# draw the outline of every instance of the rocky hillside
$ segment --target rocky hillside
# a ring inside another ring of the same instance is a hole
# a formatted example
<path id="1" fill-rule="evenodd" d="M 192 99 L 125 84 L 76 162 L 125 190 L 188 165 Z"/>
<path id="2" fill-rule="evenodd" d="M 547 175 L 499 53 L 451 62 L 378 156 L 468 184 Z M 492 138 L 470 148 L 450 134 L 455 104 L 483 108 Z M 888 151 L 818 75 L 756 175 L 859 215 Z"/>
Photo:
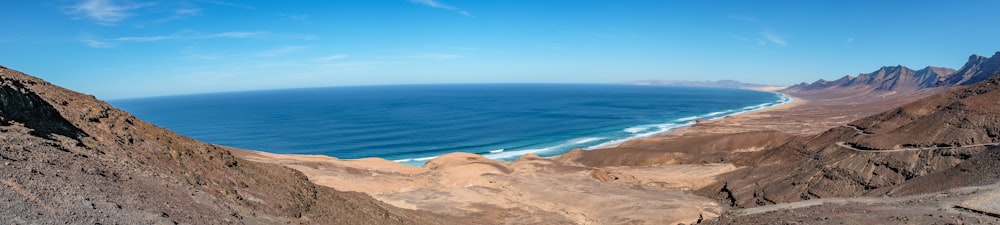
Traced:
<path id="1" fill-rule="evenodd" d="M 470 222 L 388 206 L 360 193 L 339 191 L 315 185 L 299 172 L 284 167 L 239 159 L 221 147 L 199 142 L 147 123 L 90 96 L 67 90 L 16 71 L 0 67 L 0 212 L 0 221 L 16 224 L 330 224 L 466 224 Z"/>
<path id="2" fill-rule="evenodd" d="M 903 66 L 883 67 L 873 72 L 861 74 L 855 77 L 846 76 L 834 81 L 819 80 L 812 83 L 802 83 L 787 88 L 782 92 L 806 97 L 829 98 L 849 98 L 857 100 L 864 100 L 864 97 L 883 97 L 903 95 L 927 95 L 941 91 L 949 87 L 970 85 L 986 79 L 1000 71 L 1000 51 L 992 57 L 987 57 L 976 55 L 972 55 L 964 66 L 957 71 L 949 68 L 933 67 L 929 66 L 919 70 L 913 70 Z"/>
<path id="3" fill-rule="evenodd" d="M 734 156 L 733 162 L 746 168 L 722 175 L 719 182 L 700 191 L 737 207 L 748 207 L 820 198 L 862 196 L 894 196 L 933 192 L 964 186 L 990 184 L 1000 181 L 1000 169 L 994 165 L 1000 158 L 996 142 L 1000 141 L 1000 81 L 1000 74 L 973 85 L 950 90 L 813 136 L 796 138 L 776 148 Z"/>
<path id="4" fill-rule="evenodd" d="M 988 58 L 983 56 L 975 55 L 970 56 L 968 62 L 959 70 L 942 81 L 939 85 L 947 86 L 950 85 L 970 85 L 989 78 L 994 75 L 1000 72 L 1000 52 L 996 52 L 993 56 Z"/>
<path id="5" fill-rule="evenodd" d="M 884 113 L 853 122 L 849 126 L 857 128 L 863 135 L 849 141 L 851 145 L 867 149 L 887 149 L 910 148 L 943 147 L 956 147 L 1000 142 L 1000 102 L 999 79 L 988 79 L 972 86 L 948 92 L 930 97 Z"/>

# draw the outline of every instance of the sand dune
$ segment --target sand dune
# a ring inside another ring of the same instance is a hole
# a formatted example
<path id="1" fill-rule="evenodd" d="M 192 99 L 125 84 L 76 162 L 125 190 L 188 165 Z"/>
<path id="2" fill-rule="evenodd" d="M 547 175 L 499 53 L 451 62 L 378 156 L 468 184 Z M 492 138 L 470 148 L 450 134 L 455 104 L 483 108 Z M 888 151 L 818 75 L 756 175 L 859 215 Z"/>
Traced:
<path id="1" fill-rule="evenodd" d="M 300 170 L 316 183 L 340 190 L 364 192 L 382 201 L 398 207 L 461 216 L 479 216 L 491 221 L 512 224 L 540 223 L 557 224 L 620 224 L 625 223 L 660 224 L 693 223 L 701 216 L 709 218 L 719 215 L 723 210 L 714 200 L 694 195 L 686 191 L 704 186 L 715 174 L 736 169 L 731 165 L 716 164 L 708 165 L 678 165 L 650 168 L 615 168 L 601 169 L 568 165 L 529 154 L 514 162 L 494 161 L 475 154 L 455 153 L 442 156 L 430 161 L 422 169 L 385 160 L 339 160 L 331 157 L 300 155 L 285 155 L 233 149 L 234 155 L 251 160 L 276 163 Z M 603 182 L 594 174 L 604 174 L 610 178 Z"/>

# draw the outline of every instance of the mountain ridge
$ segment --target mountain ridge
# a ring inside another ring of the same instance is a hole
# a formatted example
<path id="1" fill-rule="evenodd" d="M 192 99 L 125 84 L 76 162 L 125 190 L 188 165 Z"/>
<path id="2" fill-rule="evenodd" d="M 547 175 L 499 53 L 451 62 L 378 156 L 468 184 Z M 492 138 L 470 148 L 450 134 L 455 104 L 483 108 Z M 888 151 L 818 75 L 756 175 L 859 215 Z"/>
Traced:
<path id="1" fill-rule="evenodd" d="M 998 73 L 1000 73 L 1000 50 L 992 56 L 988 57 L 972 54 L 965 65 L 951 76 L 944 80 L 938 85 L 970 85 L 989 78 Z"/>
<path id="2" fill-rule="evenodd" d="M 948 87 L 970 85 L 986 79 L 1000 71 L 1000 51 L 991 57 L 987 57 L 974 54 L 970 56 L 968 61 L 958 70 L 942 67 L 927 66 L 919 70 L 914 70 L 901 65 L 893 66 L 884 66 L 879 69 L 869 73 L 864 73 L 853 76 L 848 75 L 832 81 L 821 79 L 811 83 L 805 82 L 791 86 L 783 90 L 784 93 L 831 98 L 870 96 L 880 97 L 909 94 L 928 95 L 924 92 L 937 93 Z"/>

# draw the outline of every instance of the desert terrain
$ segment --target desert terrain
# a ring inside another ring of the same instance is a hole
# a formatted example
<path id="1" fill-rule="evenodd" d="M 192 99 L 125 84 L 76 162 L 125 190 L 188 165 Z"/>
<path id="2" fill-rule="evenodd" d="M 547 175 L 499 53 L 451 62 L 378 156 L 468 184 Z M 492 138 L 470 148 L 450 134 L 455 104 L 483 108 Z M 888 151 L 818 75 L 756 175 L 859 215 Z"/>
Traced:
<path id="1" fill-rule="evenodd" d="M 801 88 L 784 92 L 795 99 L 790 103 L 762 110 L 694 124 L 659 136 L 631 141 L 613 147 L 594 150 L 578 150 L 550 159 L 529 155 L 513 162 L 493 161 L 474 154 L 456 153 L 437 158 L 418 168 L 378 159 L 343 160 L 322 156 L 281 155 L 234 149 L 234 155 L 254 161 L 276 163 L 301 171 L 315 183 L 339 189 L 363 192 L 393 206 L 455 216 L 476 216 L 507 224 L 541 223 L 562 224 L 668 224 L 715 223 L 719 224 L 782 223 L 854 224 L 859 223 L 997 223 L 995 203 L 998 177 L 989 162 L 1000 160 L 994 152 L 997 117 L 987 110 L 998 106 L 990 100 L 965 101 L 969 99 L 996 99 L 985 96 L 995 92 L 988 79 L 975 87 L 929 86 L 938 74 L 955 70 L 930 67 L 920 71 L 884 67 L 878 71 L 844 79 L 877 80 L 895 74 L 926 74 L 911 85 L 895 80 L 892 87 L 870 83 L 841 87 Z M 924 141 L 911 135 L 915 132 L 926 138 L 940 137 L 946 140 Z M 954 104 L 978 107 L 956 111 Z M 973 118 L 979 122 L 968 123 L 954 118 Z M 985 132 L 960 127 L 982 126 Z M 933 119 L 913 118 L 927 114 L 935 115 Z M 939 121 L 949 121 L 942 127 L 936 127 Z"/>
<path id="2" fill-rule="evenodd" d="M 797 134 L 814 134 L 872 114 L 887 105 L 899 106 L 911 99 L 896 98 L 886 101 L 874 101 L 862 103 L 837 104 L 837 100 L 803 98 L 794 96 L 794 101 L 775 107 L 716 120 L 706 121 L 655 137 L 630 141 L 615 147 L 597 150 L 578 150 L 553 159 L 527 155 L 513 162 L 494 161 L 475 154 L 457 153 L 446 155 L 430 161 L 423 167 L 415 167 L 377 158 L 342 160 L 327 156 L 275 154 L 249 150 L 231 149 L 235 156 L 252 161 L 274 163 L 301 171 L 314 183 L 339 190 L 363 192 L 392 206 L 462 217 L 472 216 L 507 224 L 689 224 L 710 220 L 724 214 L 741 215 L 723 202 L 699 195 L 695 191 L 717 182 L 719 175 L 742 168 L 709 153 L 754 152 L 780 145 Z"/>
<path id="3" fill-rule="evenodd" d="M 0 220 L 18 224 L 84 223 L 152 224 L 701 224 L 997 224 L 1000 213 L 1000 150 L 1000 56 L 988 57 L 975 56 L 959 71 L 930 67 L 917 71 L 895 66 L 831 82 L 797 85 L 781 91 L 796 100 L 777 107 L 699 123 L 660 136 L 630 141 L 613 147 L 591 150 L 578 149 L 551 159 L 528 154 L 512 162 L 496 161 L 471 153 L 452 153 L 431 160 L 421 168 L 377 158 L 343 160 L 327 156 L 275 154 L 203 143 L 149 124 L 92 97 L 61 88 L 14 70 L 0 67 L 0 149 L 0 187 Z M 910 75 L 921 79 L 899 79 Z"/>

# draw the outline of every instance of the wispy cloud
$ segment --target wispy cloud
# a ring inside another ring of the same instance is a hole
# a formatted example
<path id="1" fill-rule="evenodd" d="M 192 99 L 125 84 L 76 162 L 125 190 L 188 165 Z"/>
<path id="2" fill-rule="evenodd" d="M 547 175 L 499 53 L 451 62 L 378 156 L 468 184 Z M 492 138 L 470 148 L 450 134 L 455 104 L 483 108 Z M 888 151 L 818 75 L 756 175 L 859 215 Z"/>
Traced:
<path id="1" fill-rule="evenodd" d="M 443 9 L 453 11 L 468 17 L 472 17 L 472 15 L 466 11 L 459 9 L 459 8 L 442 3 L 436 0 L 408 0 L 409 2 L 422 5 L 428 6 L 434 8 Z"/>
<path id="2" fill-rule="evenodd" d="M 777 45 L 782 46 L 786 46 L 787 44 L 786 40 L 780 36 L 769 31 L 763 31 L 762 33 L 761 31 L 761 36 L 768 41 Z"/>
<path id="3" fill-rule="evenodd" d="M 114 45 L 108 42 L 103 41 L 96 39 L 90 38 L 86 38 L 86 37 L 79 40 L 88 46 L 94 48 L 110 48 L 114 46 Z"/>
<path id="4" fill-rule="evenodd" d="M 756 27 L 750 30 L 762 30 L 757 35 L 751 34 L 744 34 L 740 35 L 734 34 L 729 34 L 732 38 L 745 42 L 755 42 L 759 46 L 775 45 L 778 46 L 787 46 L 788 44 L 787 40 L 777 33 L 767 28 L 769 23 L 766 20 L 751 16 L 735 14 L 730 14 L 727 18 L 732 21 L 739 22 L 751 27 Z"/>
<path id="5" fill-rule="evenodd" d="M 152 3 L 142 3 L 118 2 L 111 0 L 84 0 L 78 4 L 71 6 L 68 13 L 76 15 L 82 15 L 97 21 L 100 25 L 113 26 L 119 22 L 133 16 L 132 12 L 133 10 L 152 5 Z"/>
<path id="6" fill-rule="evenodd" d="M 118 43 L 133 43 L 152 42 L 174 40 L 197 39 L 215 39 L 228 38 L 237 39 L 262 37 L 270 32 L 265 31 L 243 32 L 226 32 L 207 34 L 200 34 L 189 31 L 183 31 L 174 34 L 166 35 L 138 36 L 127 36 L 112 38 L 99 38 L 92 35 L 87 35 L 80 40 L 91 47 L 100 48 L 108 48 L 113 47 Z"/>
<path id="7" fill-rule="evenodd" d="M 252 32 L 225 32 L 213 34 L 206 35 L 202 36 L 198 36 L 197 38 L 246 38 L 259 37 L 268 33 L 269 32 L 263 31 L 256 31 Z"/>
<path id="8" fill-rule="evenodd" d="M 113 39 L 111 39 L 115 41 L 130 42 L 149 42 L 165 40 L 177 39 L 180 37 L 176 36 L 128 36 L 126 37 L 121 37 Z"/>
<path id="9" fill-rule="evenodd" d="M 241 8 L 251 10 L 256 10 L 256 7 L 234 3 L 222 1 L 212 0 L 208 0 L 210 1 L 205 1 L 212 4 L 233 7 L 237 8 Z"/>
<path id="10" fill-rule="evenodd" d="M 304 21 L 308 20 L 309 16 L 308 14 L 292 14 L 278 13 L 277 15 L 285 18 L 293 20 Z"/>
<path id="11" fill-rule="evenodd" d="M 253 55 L 263 57 L 275 57 L 282 56 L 303 51 L 309 47 L 303 46 L 283 46 L 285 47 L 280 47 L 267 50 L 259 52 Z"/>
<path id="12" fill-rule="evenodd" d="M 850 37 L 846 39 L 846 44 L 852 44 L 855 40 L 855 38 L 854 37 Z"/>
<path id="13" fill-rule="evenodd" d="M 180 8 L 178 9 L 177 9 L 173 12 L 177 15 L 187 15 L 189 16 L 194 15 L 198 15 L 201 11 L 201 9 L 199 8 Z"/>
<path id="14" fill-rule="evenodd" d="M 349 56 L 345 54 L 335 54 L 337 55 L 332 55 L 324 57 L 317 59 L 319 61 L 331 61 L 343 59 L 348 58 Z"/>
<path id="15" fill-rule="evenodd" d="M 228 38 L 250 38 L 259 37 L 268 33 L 264 31 L 244 32 L 225 32 L 209 34 L 199 34 L 188 31 L 184 32 L 181 32 L 170 35 L 150 36 L 136 36 L 122 37 L 111 39 L 116 41 L 145 42 L 169 40 L 182 39 L 205 39 Z"/>
<path id="16" fill-rule="evenodd" d="M 188 18 L 194 16 L 200 15 L 203 9 L 195 7 L 188 5 L 172 10 L 172 14 L 164 18 L 153 21 L 154 22 L 161 23 Z"/>
<path id="17" fill-rule="evenodd" d="M 405 56 L 404 58 L 414 59 L 431 60 L 449 60 L 454 59 L 461 58 L 461 55 L 454 54 L 440 53 L 425 53 L 421 54 L 417 54 Z"/>

